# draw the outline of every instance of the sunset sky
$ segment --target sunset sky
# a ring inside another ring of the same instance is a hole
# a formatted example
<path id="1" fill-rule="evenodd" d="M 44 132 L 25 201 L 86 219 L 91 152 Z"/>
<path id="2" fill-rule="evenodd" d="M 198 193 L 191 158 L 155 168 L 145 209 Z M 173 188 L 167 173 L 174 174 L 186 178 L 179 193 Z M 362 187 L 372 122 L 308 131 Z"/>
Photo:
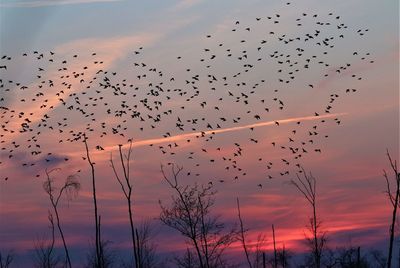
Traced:
<path id="1" fill-rule="evenodd" d="M 287 182 L 296 177 L 298 163 L 317 178 L 318 213 L 328 234 L 330 247 L 356 245 L 386 250 L 391 212 L 382 170 L 391 171 L 386 154 L 387 148 L 394 159 L 399 160 L 399 53 L 398 1 L 353 0 L 349 1 L 287 0 L 183 0 L 179 1 L 161 0 L 1 0 L 0 8 L 0 67 L 1 88 L 0 215 L 0 251 L 14 250 L 19 259 L 17 268 L 30 262 L 35 240 L 48 234 L 48 211 L 50 204 L 42 186 L 45 179 L 45 169 L 61 168 L 54 176 L 59 184 L 69 175 L 76 174 L 82 186 L 78 196 L 72 201 L 62 200 L 60 206 L 62 224 L 76 264 L 85 259 L 85 251 L 94 237 L 90 172 L 89 164 L 82 158 L 86 152 L 82 141 L 68 142 L 74 134 L 86 132 L 91 154 L 96 165 L 97 186 L 104 238 L 112 240 L 115 247 L 129 251 L 130 243 L 126 203 L 110 166 L 110 154 L 117 156 L 118 145 L 133 140 L 132 180 L 134 185 L 134 222 L 152 218 L 157 229 L 156 240 L 160 254 L 170 255 L 184 248 L 184 240 L 175 232 L 156 221 L 160 211 L 159 200 L 168 205 L 173 193 L 161 176 L 160 164 L 174 163 L 184 166 L 181 184 L 207 184 L 211 181 L 217 191 L 214 213 L 220 215 L 229 225 L 237 222 L 236 197 L 240 197 L 242 214 L 252 242 L 263 231 L 267 236 L 266 249 L 272 249 L 270 225 L 275 224 L 278 245 L 294 251 L 304 251 L 304 234 L 311 209 L 300 193 Z M 30 131 L 19 133 L 27 117 Z M 121 116 L 114 116 L 120 111 L 126 111 L 127 105 L 133 109 Z M 133 110 L 141 113 L 135 119 L 131 115 Z M 111 85 L 106 90 L 98 83 Z M 232 252 L 242 250 L 235 244 Z M 294 154 L 290 148 L 300 148 Z"/>

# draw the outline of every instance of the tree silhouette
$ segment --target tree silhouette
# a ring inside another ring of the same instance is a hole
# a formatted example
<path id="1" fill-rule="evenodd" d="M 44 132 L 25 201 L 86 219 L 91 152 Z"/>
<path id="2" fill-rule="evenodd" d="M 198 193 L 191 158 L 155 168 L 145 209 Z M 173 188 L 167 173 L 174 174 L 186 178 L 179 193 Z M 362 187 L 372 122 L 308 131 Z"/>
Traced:
<path id="1" fill-rule="evenodd" d="M 55 229 L 53 216 L 51 212 L 49 211 L 48 219 L 50 223 L 51 237 L 49 242 L 48 240 L 44 237 L 35 242 L 35 251 L 34 266 L 38 268 L 51 268 L 56 267 L 60 264 L 60 260 L 59 256 L 56 256 L 54 251 L 55 239 Z"/>
<path id="2" fill-rule="evenodd" d="M 104 268 L 104 259 L 102 255 L 102 246 L 103 246 L 101 238 L 100 227 L 100 217 L 98 214 L 97 202 L 96 189 L 95 169 L 94 165 L 96 164 L 91 160 L 87 141 L 88 138 L 87 138 L 85 134 L 83 137 L 83 141 L 85 145 L 86 153 L 86 158 L 85 158 L 88 162 L 90 166 L 91 170 L 92 188 L 93 202 L 94 206 L 95 226 L 95 239 L 96 261 L 96 266 L 94 267 Z"/>
<path id="3" fill-rule="evenodd" d="M 266 235 L 262 233 L 258 234 L 256 242 L 251 244 L 247 244 L 246 238 L 246 234 L 248 230 L 244 226 L 243 220 L 241 215 L 240 204 L 238 197 L 237 199 L 237 207 L 239 222 L 238 240 L 239 240 L 243 249 L 246 259 L 246 263 L 248 267 L 253 268 L 261 268 L 259 267 L 265 268 L 267 264 L 267 260 L 265 252 L 263 249 L 266 244 Z M 273 267 L 275 267 L 276 259 L 271 262 Z"/>
<path id="4" fill-rule="evenodd" d="M 238 215 L 240 226 L 239 237 L 239 241 L 240 241 L 244 251 L 247 263 L 249 268 L 252 268 L 252 263 L 251 263 L 249 254 L 248 249 L 246 244 L 245 233 L 248 230 L 245 230 L 243 223 L 242 216 L 241 218 L 240 205 L 239 198 L 237 198 L 236 201 L 237 201 L 237 205 Z"/>
<path id="5" fill-rule="evenodd" d="M 177 196 L 172 196 L 172 203 L 169 207 L 163 206 L 160 200 L 161 211 L 160 219 L 164 224 L 176 230 L 183 236 L 188 239 L 188 242 L 193 248 L 194 253 L 197 257 L 197 265 L 193 267 L 207 268 L 222 267 L 224 262 L 223 257 L 225 251 L 236 239 L 237 233 L 234 228 L 225 232 L 225 224 L 220 221 L 218 216 L 211 216 L 211 209 L 214 204 L 214 192 L 211 185 L 205 186 L 199 186 L 196 184 L 193 186 L 181 186 L 178 181 L 178 177 L 183 168 L 172 164 L 171 170 L 172 174 L 172 178 L 168 177 L 165 172 L 163 166 L 161 166 L 161 171 L 165 180 L 175 192 Z M 188 254 L 187 259 L 193 260 L 191 248 L 187 250 Z"/>
<path id="6" fill-rule="evenodd" d="M 100 260 L 98 260 L 97 252 L 96 251 L 96 246 L 89 252 L 87 256 L 86 263 L 84 266 L 86 268 L 90 268 L 99 267 L 108 268 L 116 267 L 116 263 L 118 258 L 117 253 L 111 246 L 112 242 L 108 240 L 100 240 L 101 244 L 99 245 L 101 252 Z"/>
<path id="7" fill-rule="evenodd" d="M 285 246 L 285 244 L 283 244 L 283 247 L 278 249 L 277 252 L 277 264 L 281 266 L 283 268 L 289 267 L 289 262 L 293 255 L 292 252 L 288 251 Z"/>
<path id="8" fill-rule="evenodd" d="M 68 199 L 71 199 L 78 192 L 80 188 L 80 184 L 77 180 L 77 176 L 73 175 L 68 176 L 62 187 L 58 191 L 54 185 L 54 180 L 50 174 L 60 169 L 53 169 L 49 171 L 47 169 L 45 170 L 46 176 L 46 180 L 43 184 L 43 187 L 49 198 L 53 209 L 54 214 L 56 217 L 56 224 L 61 237 L 66 257 L 66 260 L 68 267 L 72 267 L 69 253 L 65 237 L 63 231 L 61 227 L 60 218 L 58 208 L 59 203 L 61 196 L 65 193 Z M 52 225 L 53 223 L 53 217 L 50 213 L 49 219 Z M 54 246 L 54 240 L 53 243 Z"/>
<path id="9" fill-rule="evenodd" d="M 14 258 L 12 253 L 11 251 L 9 252 L 4 256 L 0 251 L 0 268 L 7 268 L 11 266 L 11 262 L 12 263 Z"/>
<path id="10" fill-rule="evenodd" d="M 307 237 L 308 242 L 312 252 L 314 263 L 315 268 L 321 268 L 321 260 L 322 252 L 324 248 L 326 241 L 326 233 L 321 231 L 321 222 L 317 218 L 317 213 L 316 206 L 317 208 L 316 197 L 316 180 L 311 173 L 311 171 L 308 175 L 302 166 L 301 169 L 296 175 L 296 179 L 292 179 L 291 182 L 304 197 L 311 206 L 312 208 L 312 216 L 310 219 L 310 232 L 312 233 L 312 237 Z M 302 176 L 299 175 L 300 172 Z"/>
<path id="11" fill-rule="evenodd" d="M 266 235 L 262 233 L 258 234 L 257 239 L 255 243 L 249 247 L 250 251 L 253 255 L 253 259 L 252 266 L 254 268 L 265 268 L 267 264 L 267 258 L 264 249 L 267 239 L 266 240 Z"/>
<path id="12" fill-rule="evenodd" d="M 138 248 L 138 256 L 140 261 L 139 266 L 145 268 L 154 268 L 159 266 L 158 262 L 156 258 L 156 244 L 152 243 L 152 239 L 154 235 L 154 227 L 149 220 L 143 220 L 136 229 L 137 244 Z"/>
<path id="13" fill-rule="evenodd" d="M 388 262 L 387 259 L 381 251 L 375 249 L 370 251 L 371 259 L 372 259 L 371 262 L 372 263 L 371 266 L 375 268 L 375 267 L 380 268 L 384 268 L 386 267 Z"/>
<path id="14" fill-rule="evenodd" d="M 277 251 L 276 246 L 275 231 L 274 224 L 272 224 L 272 228 L 273 242 L 274 254 L 274 258 L 273 267 L 276 268 L 277 268 Z"/>
<path id="15" fill-rule="evenodd" d="M 395 160 L 393 161 L 387 149 L 387 156 L 394 174 L 395 188 L 394 192 L 391 188 L 391 184 L 388 175 L 384 169 L 383 174 L 385 178 L 387 187 L 386 193 L 387 193 L 389 200 L 392 206 L 392 214 L 391 223 L 389 231 L 389 240 L 387 266 L 388 268 L 392 268 L 392 262 L 393 248 L 395 232 L 395 227 L 397 214 L 397 210 L 399 205 L 400 185 L 400 174 L 397 168 L 397 161 Z"/>
<path id="16" fill-rule="evenodd" d="M 123 179 L 121 179 L 114 164 L 112 153 L 111 152 L 110 160 L 111 166 L 114 173 L 115 177 L 119 184 L 127 201 L 128 207 L 128 211 L 131 233 L 132 245 L 135 267 L 139 268 L 143 267 L 142 262 L 140 257 L 141 257 L 139 245 L 140 244 L 138 235 L 138 231 L 135 229 L 133 221 L 132 202 L 132 185 L 130 179 L 130 162 L 132 150 L 132 139 L 129 140 L 130 143 L 127 155 L 123 155 L 122 149 L 122 145 L 118 145 L 119 153 L 119 159 L 122 167 L 123 175 Z"/>

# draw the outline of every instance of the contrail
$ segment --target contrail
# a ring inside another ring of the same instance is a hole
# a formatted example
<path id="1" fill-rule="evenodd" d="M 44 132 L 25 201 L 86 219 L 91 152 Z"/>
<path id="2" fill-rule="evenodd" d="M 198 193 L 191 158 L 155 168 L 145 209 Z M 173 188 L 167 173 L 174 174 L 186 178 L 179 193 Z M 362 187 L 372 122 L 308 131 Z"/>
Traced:
<path id="1" fill-rule="evenodd" d="M 310 121 L 314 120 L 334 117 L 347 115 L 349 113 L 334 113 L 336 114 L 331 114 L 315 116 L 311 116 L 291 118 L 264 122 L 257 123 L 234 127 L 212 130 L 193 132 L 184 134 L 176 135 L 164 138 L 160 138 L 141 140 L 140 141 L 132 142 L 132 148 L 144 146 L 152 144 L 157 144 L 174 142 L 193 137 L 204 135 L 215 134 L 229 132 L 244 130 L 245 129 L 261 127 L 274 125 L 277 121 L 279 124 L 283 124 L 300 121 Z M 109 146 L 104 148 L 106 150 L 114 150 L 117 148 L 114 146 Z M 127 147 L 130 145 L 126 144 L 122 147 Z"/>

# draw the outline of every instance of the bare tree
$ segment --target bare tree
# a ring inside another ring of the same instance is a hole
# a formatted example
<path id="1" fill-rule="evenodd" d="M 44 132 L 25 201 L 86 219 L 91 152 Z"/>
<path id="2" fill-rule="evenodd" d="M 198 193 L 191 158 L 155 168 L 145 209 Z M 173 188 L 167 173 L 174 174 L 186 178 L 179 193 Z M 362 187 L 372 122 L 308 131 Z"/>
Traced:
<path id="1" fill-rule="evenodd" d="M 276 260 L 275 257 L 275 252 L 274 252 L 269 256 L 268 261 L 269 267 L 278 267 L 287 268 L 285 267 L 290 267 L 290 259 L 291 259 L 293 255 L 292 252 L 288 251 L 285 246 L 285 244 L 282 245 L 284 246 L 276 248 Z M 309 267 L 311 266 L 307 266 L 305 267 Z"/>
<path id="2" fill-rule="evenodd" d="M 128 207 L 128 212 L 130 224 L 131 233 L 132 245 L 135 267 L 140 268 L 142 267 L 141 262 L 139 251 L 140 251 L 139 246 L 139 239 L 136 235 L 137 231 L 134 226 L 133 220 L 132 203 L 132 185 L 130 179 L 130 161 L 132 149 L 132 140 L 129 140 L 130 144 L 127 155 L 123 155 L 122 149 L 122 145 L 119 145 L 119 154 L 120 162 L 122 167 L 123 175 L 123 179 L 119 176 L 116 168 L 114 164 L 112 153 L 111 152 L 110 160 L 111 166 L 115 176 L 120 186 L 127 201 Z"/>
<path id="3" fill-rule="evenodd" d="M 136 234 L 138 245 L 138 256 L 140 261 L 139 265 L 143 268 L 154 268 L 158 266 L 156 255 L 156 245 L 152 241 L 154 235 L 155 235 L 154 231 L 153 226 L 149 220 L 144 220 L 139 226 L 139 228 L 136 228 Z"/>
<path id="4" fill-rule="evenodd" d="M 250 268 L 252 268 L 252 263 L 251 263 L 249 254 L 246 243 L 245 234 L 246 230 L 244 228 L 243 222 L 241 216 L 240 207 L 239 198 L 237 198 L 237 204 L 238 216 L 240 224 L 240 226 L 239 241 L 240 241 L 244 251 L 246 258 L 247 263 L 249 267 Z"/>
<path id="5" fill-rule="evenodd" d="M 108 268 L 117 267 L 117 260 L 118 258 L 117 253 L 111 246 L 111 241 L 107 241 L 101 240 L 101 242 L 99 246 L 100 248 L 100 259 L 99 261 L 97 254 L 96 249 L 94 246 L 87 256 L 86 265 L 85 263 L 84 267 L 89 268 L 99 267 Z"/>
<path id="6" fill-rule="evenodd" d="M 258 234 L 256 242 L 254 243 L 247 244 L 246 235 L 248 231 L 244 226 L 243 220 L 241 215 L 240 204 L 238 197 L 237 199 L 237 206 L 239 222 L 238 240 L 241 244 L 245 255 L 247 266 L 251 268 L 255 268 L 266 267 L 266 259 L 265 252 L 263 252 L 263 248 L 266 243 L 266 235 L 262 233 Z"/>
<path id="7" fill-rule="evenodd" d="M 273 240 L 274 256 L 274 260 L 273 267 L 276 268 L 277 268 L 277 251 L 276 246 L 275 231 L 274 224 L 272 224 L 272 230 Z"/>
<path id="8" fill-rule="evenodd" d="M 391 223 L 389 231 L 389 247 L 388 252 L 387 267 L 390 268 L 392 267 L 392 262 L 393 248 L 395 232 L 395 227 L 397 215 L 397 210 L 399 205 L 400 185 L 400 174 L 397 168 L 397 161 L 395 160 L 393 161 L 387 149 L 387 156 L 394 174 L 395 188 L 394 192 L 391 188 L 389 177 L 385 170 L 383 171 L 387 186 L 386 192 L 392 206 L 392 214 Z"/>
<path id="9" fill-rule="evenodd" d="M 84 145 L 85 143 L 86 154 L 86 158 L 85 158 L 88 162 L 90 166 L 91 170 L 92 188 L 93 202 L 94 206 L 95 226 L 95 243 L 96 263 L 97 267 L 103 268 L 104 267 L 102 259 L 103 259 L 102 254 L 102 246 L 100 230 L 100 217 L 98 214 L 97 202 L 96 189 L 95 168 L 94 165 L 96 164 L 91 160 L 90 156 L 87 140 L 88 139 L 84 133 L 83 139 Z"/>
<path id="10" fill-rule="evenodd" d="M 43 187 L 49 198 L 53 209 L 54 214 L 56 217 L 56 224 L 61 237 L 65 253 L 66 258 L 67 266 L 71 268 L 72 267 L 69 253 L 65 237 L 63 231 L 61 227 L 60 218 L 58 209 L 58 205 L 61 197 L 65 192 L 65 194 L 69 200 L 75 195 L 76 195 L 80 188 L 80 184 L 77 180 L 77 176 L 73 175 L 68 176 L 62 187 L 58 191 L 54 184 L 54 178 L 52 178 L 50 174 L 60 169 L 53 169 L 49 171 L 47 169 L 45 170 L 46 176 L 46 180 L 43 184 Z M 53 225 L 53 217 L 50 213 L 49 220 Z"/>
<path id="11" fill-rule="evenodd" d="M 266 235 L 262 233 L 258 234 L 256 242 L 254 243 L 247 244 L 246 237 L 246 233 L 249 231 L 244 226 L 243 220 L 241 214 L 240 203 L 239 198 L 236 198 L 239 223 L 238 240 L 241 244 L 245 255 L 247 266 L 251 268 L 255 268 L 266 267 L 266 257 L 265 253 L 263 249 L 266 244 Z"/>
<path id="12" fill-rule="evenodd" d="M 34 263 L 35 267 L 40 268 L 50 268 L 59 267 L 61 262 L 60 261 L 60 257 L 56 255 L 54 250 L 55 240 L 55 229 L 53 216 L 51 212 L 49 211 L 48 219 L 50 223 L 51 237 L 49 242 L 45 237 L 38 239 L 35 243 L 35 256 Z"/>
<path id="13" fill-rule="evenodd" d="M 255 268 L 265 268 L 266 266 L 266 255 L 263 249 L 265 247 L 267 239 L 266 240 L 266 235 L 262 233 L 261 233 L 257 236 L 257 240 L 255 244 L 250 246 L 249 248 L 251 253 L 252 253 L 253 257 L 252 267 Z"/>
<path id="14" fill-rule="evenodd" d="M 156 244 L 152 242 L 153 238 L 155 235 L 154 227 L 150 220 L 144 220 L 139 224 L 138 228 L 135 228 L 135 234 L 137 242 L 138 250 L 138 254 L 140 261 L 139 266 L 145 268 L 152 268 L 161 267 L 157 259 L 156 252 Z M 132 262 L 125 263 L 121 266 L 126 267 L 133 267 L 136 263 L 134 259 L 130 261 Z"/>
<path id="15" fill-rule="evenodd" d="M 372 265 L 371 265 L 372 267 L 381 268 L 385 268 L 387 265 L 388 261 L 387 259 L 381 251 L 374 249 L 376 250 L 371 250 L 370 253 Z"/>
<path id="16" fill-rule="evenodd" d="M 11 264 L 13 261 L 14 257 L 12 251 L 10 251 L 5 255 L 3 255 L 0 251 L 0 268 L 9 268 Z"/>
<path id="17" fill-rule="evenodd" d="M 163 206 L 160 200 L 161 211 L 160 219 L 164 224 L 176 230 L 182 235 L 188 239 L 188 243 L 193 247 L 193 251 L 197 259 L 198 265 L 194 266 L 204 268 L 222 267 L 224 251 L 235 241 L 237 232 L 233 229 L 225 232 L 225 225 L 219 221 L 219 217 L 210 215 L 211 208 L 214 204 L 214 197 L 215 192 L 211 190 L 211 185 L 199 187 L 196 183 L 194 186 L 181 186 L 178 182 L 178 177 L 183 168 L 172 164 L 171 170 L 172 174 L 172 178 L 168 177 L 165 172 L 163 166 L 161 166 L 161 171 L 165 180 L 178 196 L 172 196 L 172 205 L 168 207 Z M 190 248 L 188 253 L 192 254 Z"/>
<path id="18" fill-rule="evenodd" d="M 199 267 L 198 259 L 196 259 L 196 254 L 192 252 L 193 251 L 187 248 L 185 253 L 183 257 L 182 258 L 176 257 L 174 259 L 175 264 L 180 268 L 188 268 Z"/>
<path id="19" fill-rule="evenodd" d="M 277 266 L 279 265 L 283 268 L 289 267 L 290 259 L 292 258 L 293 254 L 289 251 L 286 248 L 284 243 L 283 246 L 283 247 L 278 249 L 277 252 Z"/>
<path id="20" fill-rule="evenodd" d="M 311 206 L 312 208 L 312 216 L 310 219 L 310 224 L 309 228 L 312 235 L 311 237 L 307 237 L 312 253 L 314 262 L 314 266 L 317 268 L 321 268 L 321 262 L 322 252 L 324 248 L 326 241 L 326 232 L 321 232 L 321 222 L 317 219 L 316 186 L 316 180 L 311 173 L 307 174 L 303 167 L 299 172 L 303 175 L 301 177 L 297 172 L 296 175 L 297 179 L 291 180 L 291 184 L 295 186 L 300 192 Z"/>
<path id="21" fill-rule="evenodd" d="M 349 268 L 353 267 L 358 268 L 366 268 L 370 267 L 370 263 L 369 265 L 367 258 L 365 256 L 361 256 L 361 248 L 359 247 L 355 247 L 351 246 L 347 248 L 336 249 L 337 255 L 336 261 L 338 265 L 337 267 Z"/>

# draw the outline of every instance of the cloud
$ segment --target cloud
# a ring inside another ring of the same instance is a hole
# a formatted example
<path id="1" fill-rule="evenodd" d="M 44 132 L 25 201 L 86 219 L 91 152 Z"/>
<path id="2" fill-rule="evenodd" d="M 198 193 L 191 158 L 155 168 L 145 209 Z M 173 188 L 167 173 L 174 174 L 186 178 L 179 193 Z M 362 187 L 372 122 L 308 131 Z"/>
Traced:
<path id="1" fill-rule="evenodd" d="M 37 162 L 40 163 L 44 163 L 39 165 L 39 166 L 43 166 L 47 168 L 56 166 L 64 162 L 67 157 L 62 155 L 56 155 L 52 154 L 54 155 L 45 156 L 40 158 Z M 39 170 L 42 168 L 38 168 Z"/>
<path id="2" fill-rule="evenodd" d="M 38 0 L 36 1 L 26 1 L 3 3 L 0 4 L 0 7 L 7 8 L 5 7 L 12 8 L 34 8 L 41 7 L 54 6 L 65 5 L 82 4 L 97 3 L 114 2 L 118 2 L 123 0 L 57 0 Z"/>

